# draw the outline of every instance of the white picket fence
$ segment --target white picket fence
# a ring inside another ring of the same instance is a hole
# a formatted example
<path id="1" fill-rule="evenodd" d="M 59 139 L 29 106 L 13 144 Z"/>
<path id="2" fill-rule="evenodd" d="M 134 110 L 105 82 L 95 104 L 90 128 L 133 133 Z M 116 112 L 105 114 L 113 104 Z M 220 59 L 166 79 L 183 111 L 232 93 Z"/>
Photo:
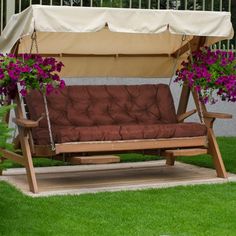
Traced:
<path id="1" fill-rule="evenodd" d="M 231 11 L 232 0 L 0 0 L 0 34 L 4 28 L 4 27 L 12 15 L 19 12 L 23 11 L 27 7 L 33 4 L 54 5 L 78 6 L 99 7 L 139 8 L 148 9 L 160 9 L 193 10 L 216 11 Z M 216 45 L 214 45 L 213 49 L 218 49 L 231 50 L 236 53 L 236 37 L 234 40 L 230 40 L 223 42 L 221 42 Z"/>

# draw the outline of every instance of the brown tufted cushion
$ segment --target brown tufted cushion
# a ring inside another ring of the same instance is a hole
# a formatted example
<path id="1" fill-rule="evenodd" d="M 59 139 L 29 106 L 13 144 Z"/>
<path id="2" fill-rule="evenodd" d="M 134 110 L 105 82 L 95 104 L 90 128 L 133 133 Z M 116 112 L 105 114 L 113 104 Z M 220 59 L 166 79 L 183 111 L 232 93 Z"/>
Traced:
<path id="1" fill-rule="evenodd" d="M 206 134 L 206 126 L 196 123 L 180 123 L 178 124 L 161 124 L 139 125 L 138 124 L 132 125 L 124 125 L 120 126 L 116 125 L 108 126 L 102 126 L 80 127 L 57 127 L 53 129 L 54 141 L 57 143 L 69 142 L 84 141 L 106 141 L 121 140 L 144 139 L 150 139 L 187 137 L 202 136 Z M 35 140 L 37 144 L 49 144 L 49 139 L 48 130 L 44 128 L 38 128 L 33 131 Z"/>
<path id="2" fill-rule="evenodd" d="M 159 84 L 157 85 L 120 85 L 116 86 L 112 85 L 104 86 L 68 86 L 62 90 L 58 90 L 56 94 L 52 94 L 47 98 L 51 122 L 56 142 L 88 141 L 111 140 L 121 140 L 151 138 L 187 137 L 204 135 L 207 132 L 205 126 L 199 124 L 191 123 L 177 124 L 177 120 L 172 96 L 168 85 Z M 44 111 L 44 106 L 42 96 L 37 91 L 32 91 L 26 98 L 26 103 L 29 110 L 30 118 L 34 120 L 38 119 Z M 46 118 L 40 122 L 40 127 L 33 131 L 33 136 L 37 144 L 48 144 L 48 132 Z"/>

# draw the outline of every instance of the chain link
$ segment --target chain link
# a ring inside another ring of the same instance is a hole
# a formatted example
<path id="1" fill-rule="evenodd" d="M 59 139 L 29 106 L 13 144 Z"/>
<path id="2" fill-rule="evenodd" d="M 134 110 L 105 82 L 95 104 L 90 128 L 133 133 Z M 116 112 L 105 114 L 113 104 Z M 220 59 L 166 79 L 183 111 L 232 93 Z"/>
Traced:
<path id="1" fill-rule="evenodd" d="M 47 99 L 45 95 L 46 94 L 43 94 L 44 106 L 45 104 L 46 117 L 48 125 L 49 135 L 51 147 L 52 151 L 55 151 L 55 143 L 54 143 L 52 131 L 50 119 L 48 107 Z"/>
<path id="2" fill-rule="evenodd" d="M 32 54 L 34 45 L 35 45 L 36 53 L 38 54 L 39 53 L 37 39 L 37 35 L 35 30 L 31 36 L 31 43 L 30 54 Z"/>

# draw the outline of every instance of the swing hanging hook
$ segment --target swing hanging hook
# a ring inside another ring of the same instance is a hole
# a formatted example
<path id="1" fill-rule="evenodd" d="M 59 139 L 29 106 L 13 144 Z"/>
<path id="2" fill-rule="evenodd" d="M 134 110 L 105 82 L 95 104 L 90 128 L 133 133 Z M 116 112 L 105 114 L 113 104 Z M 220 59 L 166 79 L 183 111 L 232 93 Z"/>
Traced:
<path id="1" fill-rule="evenodd" d="M 31 41 L 30 54 L 32 54 L 33 48 L 35 44 L 35 46 L 36 54 L 40 53 L 39 52 L 38 48 L 37 37 L 36 31 L 35 28 L 31 36 Z"/>

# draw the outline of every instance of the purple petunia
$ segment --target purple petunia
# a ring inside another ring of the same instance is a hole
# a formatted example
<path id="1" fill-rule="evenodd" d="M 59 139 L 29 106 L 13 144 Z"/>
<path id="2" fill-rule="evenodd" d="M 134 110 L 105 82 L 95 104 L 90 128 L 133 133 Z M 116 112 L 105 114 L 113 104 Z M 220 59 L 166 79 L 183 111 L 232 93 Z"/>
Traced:
<path id="1" fill-rule="evenodd" d="M 209 103 L 214 104 L 217 100 L 213 95 L 215 91 L 218 96 L 221 97 L 221 100 L 225 100 L 233 102 L 236 102 L 236 59 L 233 53 L 220 50 L 212 51 L 208 48 L 205 47 L 193 53 L 193 63 L 186 62 L 182 62 L 182 68 L 176 72 L 177 78 L 176 76 L 175 82 L 179 82 L 183 83 L 186 82 L 191 89 L 194 88 L 198 92 L 203 103 Z"/>
<path id="2" fill-rule="evenodd" d="M 55 58 L 50 58 L 48 57 L 44 58 L 40 55 L 30 54 L 19 54 L 18 57 L 12 54 L 4 55 L 0 54 L 0 78 L 1 82 L 0 87 L 0 95 L 8 96 L 13 99 L 16 94 L 17 90 L 17 83 L 19 83 L 21 87 L 20 92 L 22 96 L 26 96 L 29 90 L 34 89 L 38 90 L 43 93 L 47 95 L 54 91 L 56 88 L 65 88 L 65 81 L 61 80 L 57 72 L 60 72 L 63 66 L 64 66 L 62 62 L 58 62 Z"/>

